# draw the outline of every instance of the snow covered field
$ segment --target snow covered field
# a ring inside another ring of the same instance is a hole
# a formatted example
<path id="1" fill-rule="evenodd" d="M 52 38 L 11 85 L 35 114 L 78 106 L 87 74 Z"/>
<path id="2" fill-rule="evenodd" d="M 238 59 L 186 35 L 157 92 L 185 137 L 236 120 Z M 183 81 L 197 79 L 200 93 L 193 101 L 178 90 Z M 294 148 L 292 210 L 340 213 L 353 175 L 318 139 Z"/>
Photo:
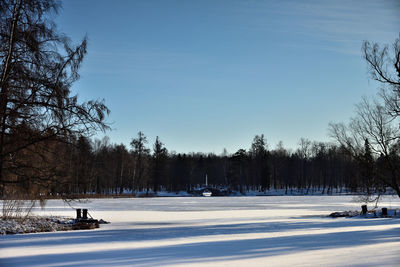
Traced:
<path id="1" fill-rule="evenodd" d="M 87 208 L 93 217 L 112 222 L 95 230 L 28 234 L 0 236 L 0 266 L 150 266 L 154 265 L 227 266 L 400 266 L 400 219 L 388 218 L 367 219 L 357 218 L 332 218 L 326 217 L 331 211 L 360 210 L 360 203 L 354 202 L 352 196 L 274 196 L 270 197 L 212 197 L 208 198 L 196 197 L 113 199 L 102 199 L 92 200 L 88 203 L 73 203 L 73 208 Z M 35 213 L 41 215 L 58 215 L 74 217 L 76 212 L 60 200 L 52 200 L 47 203 L 45 210 L 35 209 Z M 380 203 L 381 207 L 400 208 L 400 201 L 396 198 L 387 197 Z"/>

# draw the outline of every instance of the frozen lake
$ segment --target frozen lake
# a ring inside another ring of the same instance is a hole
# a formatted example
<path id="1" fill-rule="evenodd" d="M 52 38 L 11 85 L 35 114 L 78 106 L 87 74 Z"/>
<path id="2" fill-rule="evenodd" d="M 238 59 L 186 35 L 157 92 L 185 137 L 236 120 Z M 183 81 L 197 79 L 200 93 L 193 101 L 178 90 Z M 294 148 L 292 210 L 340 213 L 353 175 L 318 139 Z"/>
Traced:
<path id="1" fill-rule="evenodd" d="M 0 236 L 0 266 L 139 266 L 164 265 L 259 266 L 399 266 L 400 258 L 400 220 L 391 218 L 364 219 L 348 218 L 340 218 L 332 219 L 325 216 L 334 211 L 359 210 L 361 204 L 355 201 L 353 196 L 273 196 L 269 197 L 219 197 L 201 198 L 186 197 L 115 199 L 98 199 L 85 203 L 71 203 L 73 208 L 88 208 L 91 215 L 97 219 L 101 218 L 112 223 L 95 230 Z M 33 211 L 41 215 L 58 215 L 74 217 L 76 212 L 69 206 L 58 200 L 52 200 L 47 203 L 45 211 L 38 208 Z M 398 198 L 387 197 L 380 203 L 380 207 L 400 208 L 400 202 Z"/>

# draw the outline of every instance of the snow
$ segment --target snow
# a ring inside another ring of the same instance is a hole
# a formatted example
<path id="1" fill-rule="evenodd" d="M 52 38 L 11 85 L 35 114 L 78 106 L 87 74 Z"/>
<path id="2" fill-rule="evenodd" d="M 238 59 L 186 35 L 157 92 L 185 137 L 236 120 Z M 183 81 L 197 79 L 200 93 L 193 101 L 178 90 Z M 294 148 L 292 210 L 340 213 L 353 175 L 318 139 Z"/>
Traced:
<path id="1" fill-rule="evenodd" d="M 72 203 L 73 208 L 88 208 L 90 214 L 95 218 L 112 222 L 94 230 L 26 234 L 0 236 L 0 266 L 156 266 L 204 266 L 208 265 L 213 266 L 399 266 L 400 258 L 400 218 L 331 218 L 326 216 L 335 211 L 360 210 L 360 203 L 355 202 L 353 196 L 271 196 L 267 197 L 177 197 L 140 198 L 96 199 L 86 203 Z M 74 217 L 76 212 L 60 200 L 49 200 L 44 210 L 38 208 L 33 211 L 37 215 Z M 400 206 L 399 199 L 386 196 L 379 206 L 397 210 Z"/>
<path id="2" fill-rule="evenodd" d="M 68 218 L 58 217 L 51 217 L 35 216 L 33 217 L 31 216 L 22 220 L 9 219 L 5 220 L 0 219 L 0 235 L 8 234 L 27 233 L 42 232 L 61 231 L 72 230 L 72 225 L 74 222 L 74 220 Z"/>

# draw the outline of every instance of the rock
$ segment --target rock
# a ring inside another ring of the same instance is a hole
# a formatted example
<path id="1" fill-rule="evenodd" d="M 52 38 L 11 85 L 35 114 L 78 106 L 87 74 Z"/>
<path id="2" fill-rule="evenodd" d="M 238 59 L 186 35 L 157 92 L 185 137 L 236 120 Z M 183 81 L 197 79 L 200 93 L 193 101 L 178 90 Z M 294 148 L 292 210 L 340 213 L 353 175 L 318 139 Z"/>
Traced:
<path id="1" fill-rule="evenodd" d="M 359 215 L 360 213 L 356 211 L 345 211 L 343 212 L 334 212 L 329 215 L 329 217 L 335 217 L 333 218 L 340 217 L 354 217 Z"/>

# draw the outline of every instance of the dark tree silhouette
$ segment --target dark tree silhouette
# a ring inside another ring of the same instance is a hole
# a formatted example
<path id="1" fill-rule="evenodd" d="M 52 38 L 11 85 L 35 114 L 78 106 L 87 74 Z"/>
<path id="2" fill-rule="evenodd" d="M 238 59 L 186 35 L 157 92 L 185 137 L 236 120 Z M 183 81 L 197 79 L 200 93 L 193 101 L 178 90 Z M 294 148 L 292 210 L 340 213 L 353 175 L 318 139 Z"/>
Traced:
<path id="1" fill-rule="evenodd" d="M 145 186 L 148 182 L 147 171 L 146 173 L 148 163 L 148 159 L 150 151 L 150 149 L 146 147 L 147 142 L 147 137 L 140 130 L 136 139 L 132 139 L 131 143 L 130 143 L 133 149 L 133 153 L 135 164 L 134 172 L 133 173 L 133 177 L 132 190 Z"/>
<path id="2" fill-rule="evenodd" d="M 375 177 L 375 161 L 373 158 L 371 148 L 368 139 L 365 139 L 364 148 L 364 152 L 359 158 L 360 170 L 361 180 L 362 180 L 365 187 L 366 187 L 367 193 L 369 195 L 371 194 L 370 190 L 375 187 L 374 183 Z"/>
<path id="3" fill-rule="evenodd" d="M 56 148 L 55 143 L 62 142 L 70 142 L 72 136 L 88 135 L 95 130 L 105 130 L 109 127 L 104 122 L 105 116 L 109 111 L 103 101 L 91 101 L 83 103 L 78 102 L 77 96 L 71 95 L 70 90 L 72 85 L 79 77 L 78 70 L 86 53 L 87 41 L 86 36 L 78 46 L 72 46 L 69 38 L 57 31 L 50 15 L 59 11 L 59 2 L 50 0 L 1 0 L 0 5 L 0 186 L 3 194 L 7 186 L 27 183 L 43 187 L 51 173 L 43 174 L 44 166 L 38 166 L 22 160 L 24 154 L 29 153 L 35 157 L 42 157 L 42 160 L 49 160 L 50 147 Z M 21 168 L 25 170 L 30 175 L 21 175 Z M 47 142 L 54 145 L 43 145 Z"/>
<path id="4" fill-rule="evenodd" d="M 364 57 L 367 63 L 371 78 L 379 82 L 382 86 L 378 98 L 370 100 L 366 98 L 357 106 L 357 115 L 347 126 L 343 124 L 331 124 L 330 127 L 332 136 L 355 157 L 361 156 L 363 149 L 363 142 L 368 139 L 370 150 L 375 154 L 375 158 L 379 156 L 380 161 L 387 161 L 379 166 L 384 166 L 389 169 L 376 176 L 384 186 L 392 188 L 400 198 L 400 180 L 399 151 L 397 148 L 400 141 L 399 121 L 400 109 L 400 37 L 394 43 L 391 50 L 388 45 L 380 48 L 379 44 L 365 41 L 363 47 Z M 374 183 L 370 182 L 368 184 L 372 185 Z"/>
<path id="5" fill-rule="evenodd" d="M 391 47 L 385 44 L 382 48 L 378 43 L 371 43 L 366 40 L 363 44 L 363 54 L 367 64 L 371 78 L 379 82 L 381 86 L 380 94 L 384 101 L 387 109 L 392 116 L 396 118 L 400 116 L 400 34 Z"/>
<path id="6" fill-rule="evenodd" d="M 157 136 L 153 147 L 152 168 L 152 179 L 154 191 L 157 192 L 159 189 L 161 181 L 165 180 L 166 166 L 168 154 L 168 152 L 163 143 L 160 141 L 158 136 Z"/>

